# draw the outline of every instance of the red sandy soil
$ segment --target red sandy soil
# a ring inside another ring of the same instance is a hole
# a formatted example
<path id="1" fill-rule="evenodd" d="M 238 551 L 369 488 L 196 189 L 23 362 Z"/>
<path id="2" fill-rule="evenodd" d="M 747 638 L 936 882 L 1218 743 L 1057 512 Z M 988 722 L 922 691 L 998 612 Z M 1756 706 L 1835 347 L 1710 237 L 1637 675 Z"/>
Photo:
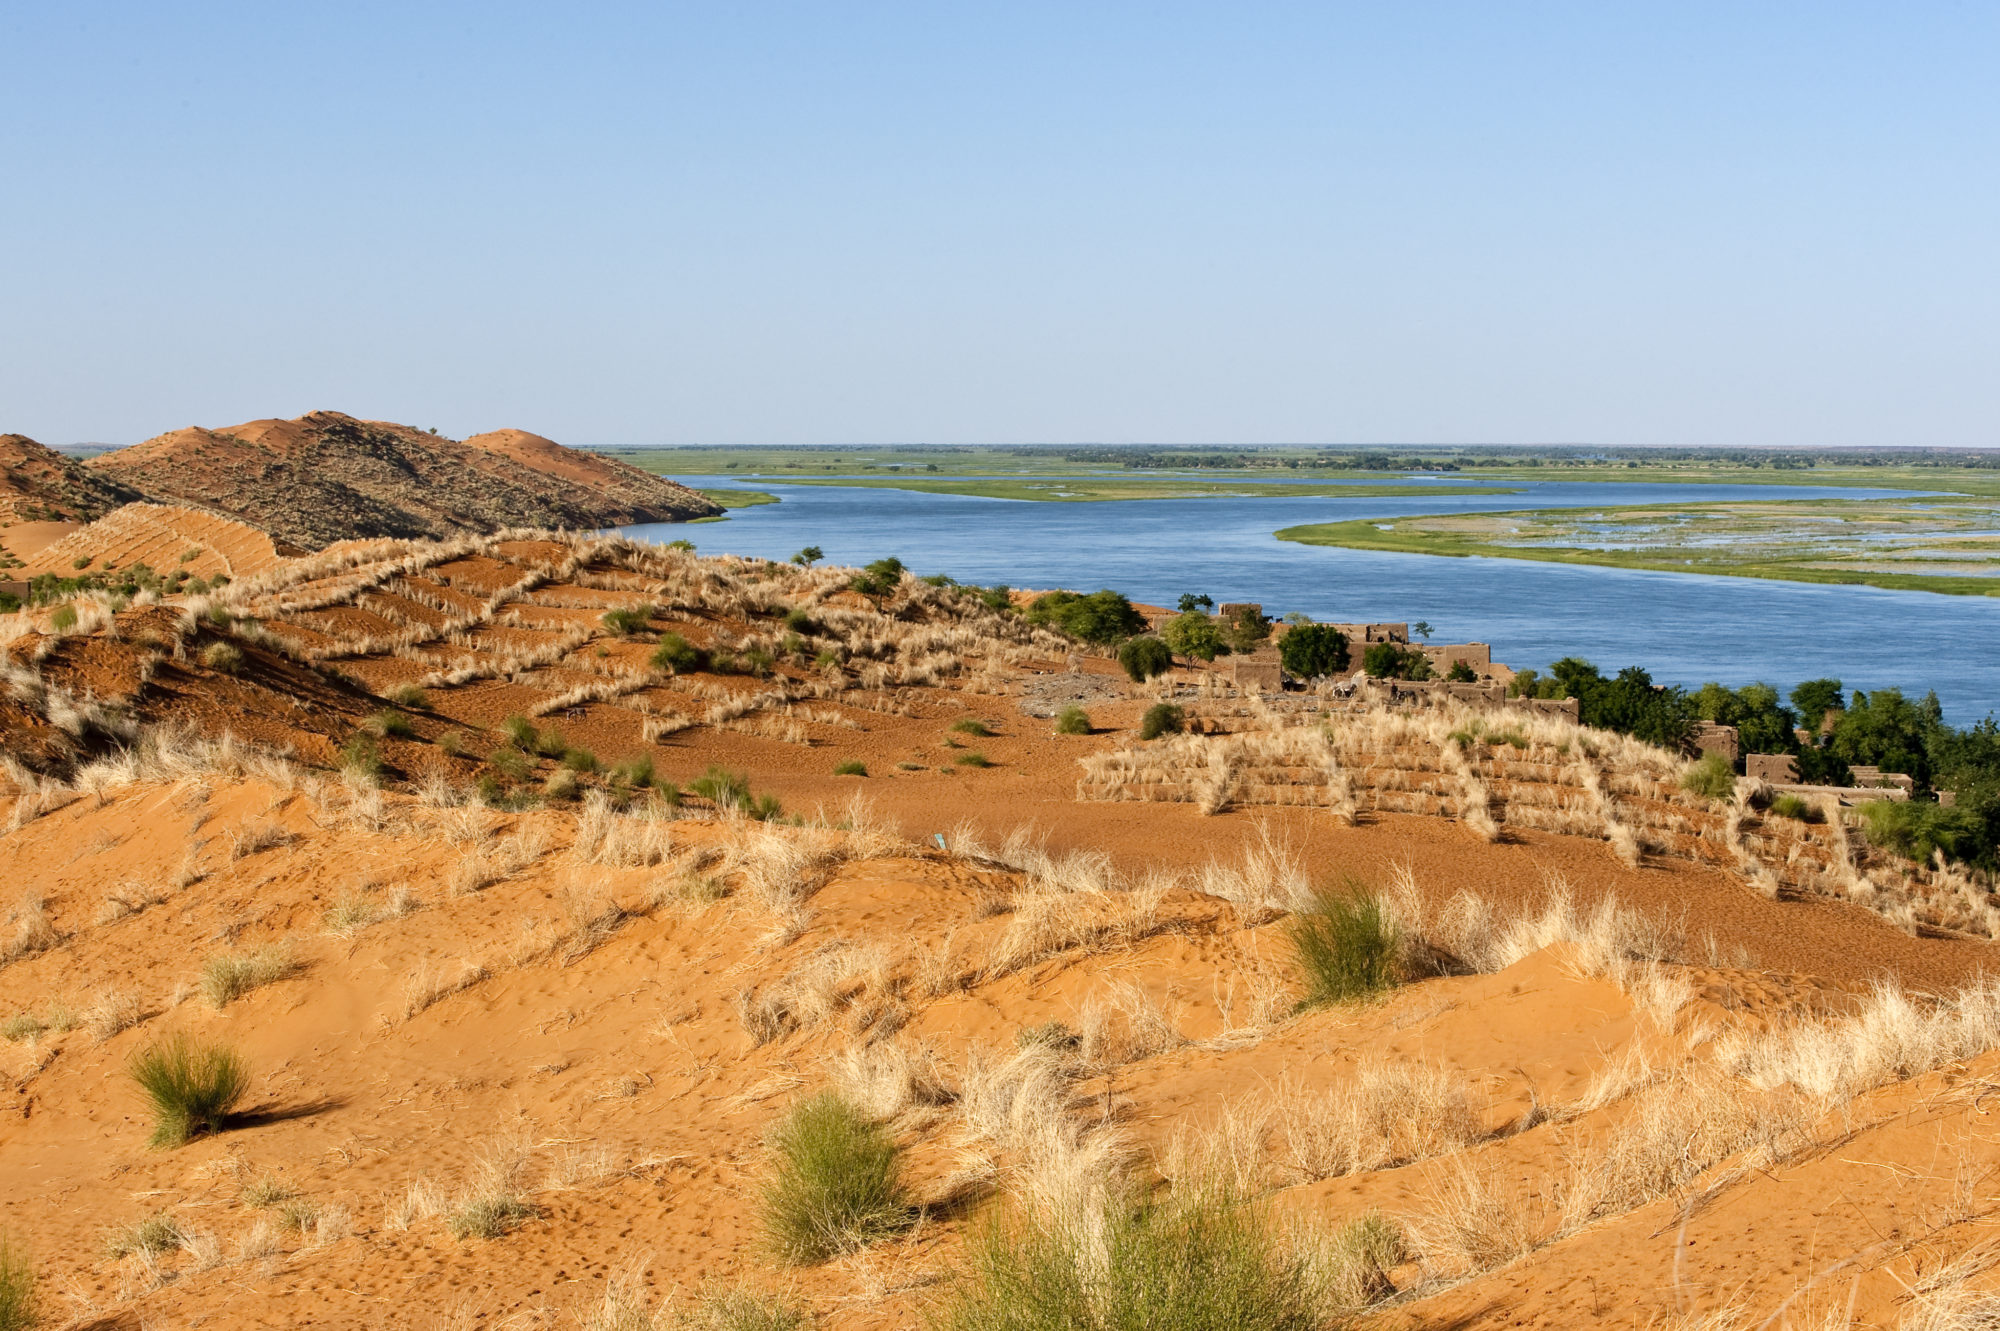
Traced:
<path id="1" fill-rule="evenodd" d="M 806 691 L 827 672 L 787 659 L 766 679 L 701 672 L 534 720 L 606 764 L 649 756 L 663 784 L 725 765 L 815 824 L 765 829 L 688 795 L 675 818 L 616 821 L 628 849 L 594 853 L 590 811 L 563 798 L 521 812 L 435 805 L 407 792 L 423 779 L 492 776 L 499 721 L 626 663 L 636 672 L 667 631 L 705 648 L 784 632 L 769 613 L 730 599 L 774 585 L 787 603 L 874 604 L 747 561 L 685 561 L 661 587 L 709 585 L 711 602 L 656 593 L 646 631 L 619 638 L 598 617 L 642 593 L 586 584 L 626 575 L 595 562 L 533 590 L 460 644 L 336 656 L 332 676 L 210 623 L 186 632 L 168 607 L 122 613 L 110 633 L 17 636 L 6 649 L 68 698 L 110 700 L 137 722 L 284 746 L 324 770 L 390 690 L 456 660 L 543 645 L 576 624 L 594 636 L 525 676 L 428 686 L 409 737 L 378 740 L 390 791 L 240 769 L 85 771 L 71 794 L 23 795 L 1 843 L 1 1020 L 25 1012 L 46 1029 L 0 1047 L 0 1225 L 28 1250 L 56 1324 L 104 1327 L 514 1327 L 579 1325 L 616 1273 L 638 1270 L 651 1297 L 741 1282 L 800 1301 L 825 1328 L 920 1327 L 945 1295 L 971 1233 L 1045 1162 L 1015 1140 L 979 1138 L 956 1095 L 1050 1021 L 1087 1033 L 1063 1072 L 1070 1121 L 1117 1144 L 1134 1178 L 1173 1174 L 1173 1141 L 1225 1140 L 1219 1121 L 1285 1094 L 1324 1099 L 1373 1066 L 1436 1068 L 1462 1083 L 1477 1130 L 1462 1150 L 1310 1181 L 1286 1172 L 1283 1133 L 1252 1134 L 1259 1187 L 1276 1215 L 1330 1228 L 1379 1210 L 1412 1237 L 1376 1324 L 1393 1328 L 1685 1325 L 1728 1305 L 1754 1325 L 1896 1327 L 1924 1307 L 1939 1271 L 1987 1235 L 2000 1148 L 1987 1121 L 2000 1055 L 1981 1052 L 1830 1105 L 1728 1080 L 1721 1053 L 1734 1037 L 1844 1019 L 1878 982 L 1944 995 L 1983 972 L 1987 944 L 1910 934 L 1860 906 L 1823 898 L 1770 899 L 1724 867 L 1654 854 L 1628 866 L 1604 840 L 1518 830 L 1489 843 L 1447 818 L 1372 813 L 1350 825 L 1318 809 L 1079 801 L 1078 758 L 1126 744 L 1151 696 L 1095 657 L 1072 662 L 1038 639 L 967 649 L 1000 664 L 922 684 L 859 686 L 860 650 L 820 697 L 755 712 L 790 740 L 702 720 L 712 692 Z M 1540 911 L 1560 889 L 1586 908 L 1615 899 L 1687 944 L 1678 961 L 1632 963 L 1693 995 L 1669 1011 L 1560 943 L 1490 973 L 1420 977 L 1375 1002 L 1293 1013 L 1300 982 L 1280 909 L 1194 891 L 1191 874 L 1276 842 L 1321 885 L 1409 878 L 1432 908 L 1471 892 L 1508 918 Z M 944 1090 L 889 1111 L 912 1191 L 938 1210 L 907 1236 L 818 1266 L 787 1268 L 766 1246 L 757 1203 L 770 1127 L 797 1100 L 841 1080 L 842 1058 L 932 1058 Z M 1643 1081 L 1585 1105 L 1592 1081 L 1637 1057 L 1799 1125 L 1776 1157 L 1738 1149 L 1664 1188 L 1559 1224 L 1560 1181 L 1661 1108 Z M 309 645 L 443 622 L 567 549 L 518 542 L 442 561 L 318 609 L 299 608 L 342 576 L 236 588 L 277 642 Z M 124 1062 L 174 1030 L 233 1044 L 255 1074 L 247 1115 L 220 1135 L 156 1152 Z M 516 1157 L 527 1219 L 499 1238 L 453 1238 L 442 1214 L 397 1215 L 419 1179 L 451 1204 L 495 1152 Z M 1466 1175 L 1505 1197 L 1527 1238 L 1480 1273 L 1423 1234 Z M 0 745 L 18 761 L 66 776 L 112 745 L 0 702 Z M 1091 736 L 1058 736 L 1020 704 L 1073 665 L 1100 687 Z M 1026 826 L 1049 856 L 1102 853 L 1120 876 L 1103 890 L 980 854 Z M 210 958 L 282 948 L 290 973 L 218 1008 L 198 991 Z M 162 1213 L 195 1240 L 150 1262 L 107 1255 L 106 1237 Z M 839 974 L 761 1041 L 746 1014 L 818 969 Z M 906 630 L 1000 631 L 914 593 L 889 618 Z M 326 1219 L 291 1230 L 244 1189 L 266 1177 Z M 837 830 L 857 793 L 890 835 Z M 245 653 L 233 674 L 203 663 L 204 647 L 227 640 Z M 640 725 L 672 714 L 694 723 L 646 743 Z M 1070 931 L 1021 950 L 1051 909 Z M 517 795 L 546 786 L 557 764 L 539 758 Z M 775 870 L 775 846 L 802 847 L 807 863 Z M 493 865 L 492 883 L 468 887 L 466 863 Z M 849 650 L 880 628 L 842 629 Z"/>

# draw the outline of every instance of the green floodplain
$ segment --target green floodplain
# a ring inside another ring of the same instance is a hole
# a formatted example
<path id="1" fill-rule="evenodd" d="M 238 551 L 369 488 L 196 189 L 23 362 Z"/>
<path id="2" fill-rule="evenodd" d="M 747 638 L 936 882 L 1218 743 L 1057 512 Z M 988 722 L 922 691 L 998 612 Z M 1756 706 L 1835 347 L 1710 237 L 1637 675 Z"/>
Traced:
<path id="1" fill-rule="evenodd" d="M 1503 482 L 1691 483 L 1865 488 L 1914 492 L 1893 498 L 1744 501 L 1417 516 L 1294 526 L 1275 533 L 1281 539 L 1309 544 L 1454 557 L 1494 557 L 1977 595 L 2000 595 L 2000 454 L 1963 450 L 1831 450 L 1787 453 L 1746 450 L 1600 450 L 1514 447 L 1264 448 L 1228 449 L 1055 445 L 996 447 L 629 448 L 601 450 L 656 472 L 689 477 L 886 488 L 1044 502 L 1089 502 L 1162 498 L 1516 494 Z M 705 491 L 729 508 L 775 499 L 747 488 Z M 1440 479 L 1392 483 L 1416 471 Z"/>

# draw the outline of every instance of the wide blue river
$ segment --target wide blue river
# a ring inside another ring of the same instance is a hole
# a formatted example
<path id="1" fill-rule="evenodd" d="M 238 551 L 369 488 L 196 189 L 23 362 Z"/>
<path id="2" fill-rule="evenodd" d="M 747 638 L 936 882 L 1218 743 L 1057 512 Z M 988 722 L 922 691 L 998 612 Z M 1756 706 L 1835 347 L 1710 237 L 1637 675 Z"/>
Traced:
<path id="1" fill-rule="evenodd" d="M 1215 498 L 1053 503 L 706 476 L 683 478 L 693 485 L 751 487 L 780 496 L 781 503 L 734 511 L 727 523 L 635 526 L 624 530 L 644 540 L 694 539 L 703 551 L 785 559 L 805 545 L 819 545 L 833 563 L 858 564 L 893 554 L 918 573 L 948 573 L 960 581 L 1034 588 L 1117 589 L 1139 601 L 1170 605 L 1187 591 L 1340 621 L 1429 621 L 1437 641 L 1486 641 L 1499 662 L 1540 668 L 1563 656 L 1580 655 L 1607 670 L 1641 664 L 1661 683 L 1768 681 L 1786 690 L 1800 680 L 1831 675 L 1858 689 L 1936 690 L 1950 719 L 1961 725 L 2000 710 L 2000 599 L 1480 558 L 1448 558 L 1306 546 L 1274 539 L 1275 530 L 1296 524 L 1436 513 L 1737 499 L 1872 497 L 1900 492 L 1811 487 L 1507 482 L 1510 494 L 1335 498 Z"/>

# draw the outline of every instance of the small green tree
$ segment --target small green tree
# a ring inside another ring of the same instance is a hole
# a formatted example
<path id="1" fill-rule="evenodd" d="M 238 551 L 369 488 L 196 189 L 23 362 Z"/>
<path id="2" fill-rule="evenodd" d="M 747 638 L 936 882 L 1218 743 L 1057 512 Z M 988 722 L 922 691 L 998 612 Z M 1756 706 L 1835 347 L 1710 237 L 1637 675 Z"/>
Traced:
<path id="1" fill-rule="evenodd" d="M 1121 646 L 1118 656 L 1119 663 L 1135 683 L 1169 672 L 1173 663 L 1173 654 L 1167 644 L 1158 637 L 1141 636 L 1130 639 Z"/>
<path id="2" fill-rule="evenodd" d="M 804 567 L 810 567 L 825 557 L 823 550 L 815 545 L 809 545 L 796 552 L 791 558 L 791 563 Z"/>
<path id="3" fill-rule="evenodd" d="M 1393 641 L 1371 644 L 1363 655 L 1363 668 L 1369 676 L 1417 681 L 1431 678 L 1432 674 L 1428 659 L 1422 652 Z"/>
<path id="4" fill-rule="evenodd" d="M 1278 640 L 1281 667 L 1294 677 L 1304 679 L 1332 676 L 1348 669 L 1351 660 L 1346 635 L 1332 625 L 1307 623 L 1293 626 Z"/>
<path id="5" fill-rule="evenodd" d="M 1206 594 L 1183 594 L 1178 598 L 1177 613 L 1188 614 L 1200 611 L 1213 611 L 1216 603 Z"/>
<path id="6" fill-rule="evenodd" d="M 1227 653 L 1228 647 L 1221 629 L 1214 619 L 1197 611 L 1189 611 L 1178 615 L 1163 626 L 1161 636 L 1173 653 L 1192 659 L 1213 660 L 1217 655 Z"/>
<path id="7" fill-rule="evenodd" d="M 1149 741 L 1168 733 L 1179 733 L 1184 729 L 1185 719 L 1182 709 L 1177 706 L 1166 703 L 1156 703 L 1143 714 L 1139 731 L 1139 739 Z"/>
<path id="8" fill-rule="evenodd" d="M 1468 663 L 1462 660 L 1454 660 L 1446 676 L 1447 680 L 1452 682 L 1469 683 L 1476 682 L 1478 677 Z"/>
<path id="9" fill-rule="evenodd" d="M 1065 591 L 1051 592 L 1036 599 L 1027 612 L 1027 622 L 1052 626 L 1073 637 L 1092 644 L 1107 645 L 1145 631 L 1146 620 L 1123 594 L 1107 589 L 1086 595 Z"/>

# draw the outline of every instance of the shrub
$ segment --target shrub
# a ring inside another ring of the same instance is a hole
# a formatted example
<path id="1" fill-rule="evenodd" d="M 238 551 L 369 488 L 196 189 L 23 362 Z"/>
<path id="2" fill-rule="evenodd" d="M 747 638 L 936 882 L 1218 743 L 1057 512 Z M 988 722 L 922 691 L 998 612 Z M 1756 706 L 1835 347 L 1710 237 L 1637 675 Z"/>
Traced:
<path id="1" fill-rule="evenodd" d="M 1179 733 L 1184 729 L 1185 721 L 1183 710 L 1174 704 L 1157 703 L 1147 709 L 1142 717 L 1139 732 L 1140 740 L 1151 740 L 1168 733 Z"/>
<path id="2" fill-rule="evenodd" d="M 1247 606 L 1238 609 L 1230 622 L 1229 633 L 1230 645 L 1235 651 L 1245 653 L 1255 652 L 1271 633 L 1271 622 L 1257 609 Z"/>
<path id="3" fill-rule="evenodd" d="M 819 632 L 820 625 L 809 612 L 801 608 L 794 608 L 785 615 L 783 621 L 784 627 L 792 633 L 803 635 L 811 635 Z"/>
<path id="4" fill-rule="evenodd" d="M 1428 658 L 1420 651 L 1392 641 L 1386 641 L 1370 645 L 1363 655 L 1363 668 L 1368 675 L 1379 678 L 1393 678 L 1417 681 L 1429 679 L 1432 675 Z"/>
<path id="5" fill-rule="evenodd" d="M 1050 592 L 1036 599 L 1027 612 L 1027 622 L 1054 627 L 1071 636 L 1090 643 L 1106 645 L 1144 631 L 1147 622 L 1123 594 L 1108 589 L 1086 595 L 1065 591 Z"/>
<path id="6" fill-rule="evenodd" d="M 569 746 L 558 728 L 552 726 L 542 732 L 535 738 L 534 751 L 541 757 L 557 760 L 561 760 L 569 751 Z"/>
<path id="7" fill-rule="evenodd" d="M 1710 753 L 1693 764 L 1683 776 L 1681 783 L 1685 789 L 1712 799 L 1724 800 L 1733 797 L 1735 786 L 1735 773 L 1732 764 L 1720 755 Z"/>
<path id="8" fill-rule="evenodd" d="M 280 981 L 296 973 L 297 966 L 282 948 L 266 946 L 247 953 L 212 955 L 204 965 L 199 978 L 203 996 L 218 1010 L 256 988 Z"/>
<path id="9" fill-rule="evenodd" d="M 762 1193 L 763 1221 L 771 1246 L 787 1261 L 808 1265 L 869 1245 L 907 1229 L 916 1218 L 901 1182 L 897 1148 L 885 1129 L 837 1094 L 825 1092 L 797 1104 L 778 1122 L 770 1141 L 772 1174 Z"/>
<path id="10" fill-rule="evenodd" d="M 743 653 L 741 660 L 743 668 L 753 675 L 762 678 L 768 675 L 776 663 L 772 654 L 761 648 L 751 648 Z"/>
<path id="11" fill-rule="evenodd" d="M 569 748 L 563 753 L 561 761 L 563 766 L 570 771 L 581 774 L 596 772 L 599 762 L 592 751 L 580 748 Z"/>
<path id="12" fill-rule="evenodd" d="M 1301 1008 L 1349 1001 L 1391 988 L 1399 981 L 1400 936 L 1378 896 L 1351 886 L 1336 892 L 1322 892 L 1287 921 L 1286 934 L 1305 980 L 1306 992 L 1300 1003 Z"/>
<path id="13" fill-rule="evenodd" d="M 462 1241 L 470 1238 L 495 1239 L 502 1237 L 516 1226 L 537 1215 L 536 1207 L 515 1195 L 496 1193 L 469 1199 L 452 1212 L 446 1221 L 447 1228 L 454 1238 Z"/>
<path id="14" fill-rule="evenodd" d="M 0 1232 L 0 1331 L 27 1331 L 39 1322 L 33 1267 L 26 1253 L 15 1247 L 9 1237 Z"/>
<path id="15" fill-rule="evenodd" d="M 1061 735 L 1086 735 L 1092 733 L 1092 722 L 1087 712 L 1081 707 L 1072 705 L 1063 709 L 1055 720 L 1055 733 Z"/>
<path id="16" fill-rule="evenodd" d="M 993 766 L 993 762 L 978 750 L 972 750 L 957 756 L 954 761 L 957 765 L 980 769 L 984 769 Z"/>
<path id="17" fill-rule="evenodd" d="M 1279 658 L 1283 670 L 1297 678 L 1306 679 L 1336 675 L 1347 670 L 1351 663 L 1348 638 L 1335 626 L 1310 622 L 1291 626 L 1279 640 Z"/>
<path id="18" fill-rule="evenodd" d="M 630 636 L 648 630 L 650 620 L 655 612 L 655 607 L 649 604 L 642 604 L 637 606 L 610 610 L 601 617 L 601 621 L 606 630 L 621 636 Z"/>
<path id="19" fill-rule="evenodd" d="M 658 644 L 650 658 L 651 665 L 657 669 L 679 673 L 695 670 L 699 666 L 701 654 L 678 633 L 668 632 L 662 634 Z"/>
<path id="20" fill-rule="evenodd" d="M 940 1331 L 1127 1331 L 1319 1331 L 1328 1324 L 1315 1307 L 1316 1283 L 1308 1261 L 1282 1243 L 1263 1208 L 1242 1204 L 1217 1188 L 1197 1188 L 1154 1202 L 1110 1201 L 1099 1215 L 1055 1216 L 1053 1223 L 1019 1215 L 996 1219 L 972 1239 L 968 1273 L 947 1297 L 936 1324 Z"/>
<path id="21" fill-rule="evenodd" d="M 225 674 L 234 674 L 243 666 L 244 656 L 241 650 L 233 643 L 217 641 L 206 645 L 201 652 L 202 663 L 209 668 Z"/>
<path id="22" fill-rule="evenodd" d="M 953 723 L 950 729 L 954 732 L 980 737 L 993 737 L 994 731 L 982 720 L 971 718 L 965 718 Z"/>
<path id="23" fill-rule="evenodd" d="M 657 777 L 652 757 L 643 755 L 612 768 L 612 780 L 633 788 L 645 788 L 651 786 Z"/>
<path id="24" fill-rule="evenodd" d="M 1864 803 L 1860 810 L 1869 841 L 1914 860 L 1927 861 L 1939 850 L 1949 859 L 1970 862 L 1991 851 L 1983 835 L 1983 821 L 1976 810 L 1965 808 L 1945 808 L 1932 801 L 1893 802 L 1885 799 Z"/>
<path id="25" fill-rule="evenodd" d="M 66 633 L 74 629 L 78 622 L 78 614 L 73 605 L 65 604 L 56 608 L 50 616 L 50 626 L 56 633 Z"/>
<path id="26" fill-rule="evenodd" d="M 1330 1284 L 1344 1306 L 1363 1309 L 1396 1293 L 1388 1272 L 1409 1257 L 1403 1234 L 1395 1223 L 1373 1210 L 1342 1227 L 1334 1236 L 1329 1251 Z"/>
<path id="27" fill-rule="evenodd" d="M 513 745 L 524 752 L 532 752 L 537 748 L 539 736 L 535 726 L 523 716 L 514 715 L 507 718 L 501 723 L 500 730 Z"/>
<path id="28" fill-rule="evenodd" d="M 692 554 L 696 549 L 695 543 L 684 538 L 679 538 L 666 544 L 666 548 Z"/>
<path id="29" fill-rule="evenodd" d="M 868 773 L 865 763 L 859 760 L 850 759 L 839 762 L 834 769 L 834 776 L 853 776 L 866 777 Z"/>
<path id="30" fill-rule="evenodd" d="M 1463 660 L 1454 660 L 1445 678 L 1450 682 L 1467 683 L 1476 682 L 1478 677 L 1469 664 Z"/>
<path id="31" fill-rule="evenodd" d="M 1150 678 L 1167 673 L 1173 666 L 1173 653 L 1167 644 L 1158 637 L 1143 636 L 1133 638 L 1122 645 L 1118 654 L 1119 663 L 1134 682 L 1143 682 Z"/>
<path id="32" fill-rule="evenodd" d="M 866 595 L 875 596 L 885 595 L 894 590 L 901 580 L 905 567 L 898 558 L 888 557 L 871 562 L 850 583 L 851 588 Z"/>
<path id="33" fill-rule="evenodd" d="M 810 567 L 825 557 L 821 548 L 815 545 L 809 545 L 796 552 L 791 558 L 791 563 L 804 567 Z"/>
<path id="34" fill-rule="evenodd" d="M 387 696 L 389 700 L 403 707 L 418 709 L 427 708 L 429 701 L 427 693 L 415 683 L 404 683 L 393 688 Z"/>
<path id="35" fill-rule="evenodd" d="M 566 801 L 576 799 L 579 793 L 579 781 L 575 772 L 566 768 L 561 768 L 551 773 L 544 783 L 542 793 L 545 799 Z"/>
<path id="36" fill-rule="evenodd" d="M 413 738 L 415 733 L 409 718 L 399 711 L 392 709 L 384 709 L 373 714 L 365 724 L 367 731 L 379 737 Z"/>
<path id="37" fill-rule="evenodd" d="M 222 1131 L 233 1108 L 248 1090 L 249 1076 L 242 1059 L 227 1046 L 197 1043 L 185 1034 L 178 1034 L 135 1054 L 128 1065 L 128 1074 L 150 1101 L 155 1119 L 150 1144 L 157 1148 L 173 1148 L 196 1136 Z"/>
<path id="38" fill-rule="evenodd" d="M 152 1257 L 183 1247 L 186 1241 L 186 1234 L 170 1215 L 158 1213 L 108 1237 L 105 1245 L 106 1253 L 114 1259 L 136 1254 Z"/>
<path id="39" fill-rule="evenodd" d="M 448 757 L 456 758 L 464 755 L 463 735 L 455 729 L 444 732 L 436 742 L 438 749 Z"/>

